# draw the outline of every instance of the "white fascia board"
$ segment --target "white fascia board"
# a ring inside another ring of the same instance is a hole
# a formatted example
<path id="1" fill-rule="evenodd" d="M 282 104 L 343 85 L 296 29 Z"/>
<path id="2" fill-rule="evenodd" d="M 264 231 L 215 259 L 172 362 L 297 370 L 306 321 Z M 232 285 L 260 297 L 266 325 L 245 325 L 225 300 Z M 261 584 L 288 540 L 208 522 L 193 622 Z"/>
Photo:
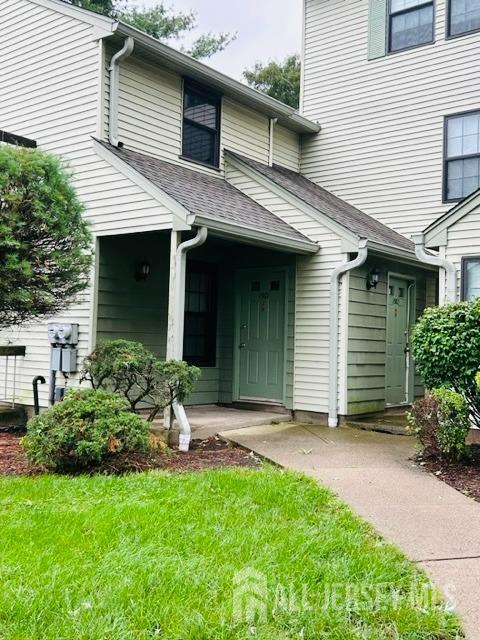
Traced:
<path id="1" fill-rule="evenodd" d="M 309 254 L 314 254 L 318 252 L 320 248 L 317 244 L 311 242 L 282 237 L 277 234 L 262 231 L 241 225 L 237 225 L 229 222 L 212 217 L 195 216 L 195 225 L 201 226 L 205 226 L 210 230 L 224 237 L 234 238 L 240 241 L 244 241 L 248 244 L 256 244 L 264 246 L 270 246 L 276 249 L 292 253 Z"/>
<path id="2" fill-rule="evenodd" d="M 151 182 L 141 174 L 111 152 L 96 140 L 92 139 L 95 152 L 104 160 L 133 182 L 156 200 L 162 205 L 169 209 L 172 214 L 172 228 L 175 230 L 190 230 L 194 216 L 176 200 L 164 191 Z"/>
<path id="3" fill-rule="evenodd" d="M 432 267 L 424 263 L 417 258 L 414 251 L 404 250 L 397 247 L 393 247 L 388 244 L 367 240 L 367 247 L 372 251 L 378 254 L 382 254 L 400 261 L 411 264 L 420 268 L 429 270 L 436 271 L 436 267 Z"/>
<path id="4" fill-rule="evenodd" d="M 447 230 L 454 225 L 460 220 L 475 210 L 480 204 L 480 190 L 478 190 L 453 207 L 442 216 L 432 223 L 424 230 L 425 246 L 430 247 L 445 246 L 447 243 Z"/>
<path id="5" fill-rule="evenodd" d="M 333 220 L 329 217 L 313 207 L 309 205 L 286 189 L 278 185 L 251 167 L 240 160 L 231 156 L 226 153 L 226 162 L 230 164 L 260 184 L 273 193 L 304 213 L 314 220 L 321 223 L 323 226 L 337 235 L 344 241 L 344 251 L 357 251 L 359 236 L 350 232 L 344 227 Z"/>
<path id="6" fill-rule="evenodd" d="M 130 36 L 140 45 L 170 64 L 177 72 L 186 75 L 217 89 L 235 99 L 256 109 L 272 118 L 277 117 L 281 124 L 300 133 L 312 134 L 320 132 L 320 125 L 302 116 L 293 108 L 220 72 L 213 68 L 165 44 L 130 25 L 118 21 L 116 33 L 125 37 Z"/>
<path id="7" fill-rule="evenodd" d="M 91 25 L 104 32 L 104 36 L 110 35 L 117 29 L 117 22 L 111 18 L 77 6 L 69 4 L 61 0 L 28 0 L 31 2 L 70 17 L 74 18 Z"/>

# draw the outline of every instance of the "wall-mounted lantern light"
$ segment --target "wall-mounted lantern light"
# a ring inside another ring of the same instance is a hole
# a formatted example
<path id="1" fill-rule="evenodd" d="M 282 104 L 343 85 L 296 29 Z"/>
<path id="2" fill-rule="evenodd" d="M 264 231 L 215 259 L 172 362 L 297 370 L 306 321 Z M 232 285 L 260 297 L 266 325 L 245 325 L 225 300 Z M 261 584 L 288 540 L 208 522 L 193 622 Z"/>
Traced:
<path id="1" fill-rule="evenodd" d="M 374 268 L 372 268 L 367 275 L 367 280 L 366 284 L 367 290 L 376 289 L 379 282 L 380 276 L 378 269 Z"/>
<path id="2" fill-rule="evenodd" d="M 146 281 L 150 274 L 150 265 L 148 261 L 144 260 L 137 263 L 135 270 L 135 279 L 137 282 L 142 281 Z"/>

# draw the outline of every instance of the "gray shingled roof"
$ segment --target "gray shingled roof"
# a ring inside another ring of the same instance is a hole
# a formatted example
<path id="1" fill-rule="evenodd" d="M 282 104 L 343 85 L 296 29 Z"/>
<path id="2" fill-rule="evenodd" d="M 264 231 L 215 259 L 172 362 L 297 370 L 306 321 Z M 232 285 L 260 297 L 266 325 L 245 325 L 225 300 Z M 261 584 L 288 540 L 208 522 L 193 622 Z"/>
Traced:
<path id="1" fill-rule="evenodd" d="M 410 240 L 316 184 L 301 174 L 275 164 L 271 167 L 262 163 L 250 159 L 228 150 L 226 153 L 248 165 L 256 171 L 297 197 L 310 206 L 327 216 L 359 237 L 393 247 L 414 252 L 414 245 Z"/>
<path id="2" fill-rule="evenodd" d="M 265 232 L 283 238 L 306 242 L 313 244 L 311 240 L 254 201 L 220 177 L 215 177 L 124 148 L 118 148 L 101 141 L 102 145 L 178 202 L 192 214 Z"/>

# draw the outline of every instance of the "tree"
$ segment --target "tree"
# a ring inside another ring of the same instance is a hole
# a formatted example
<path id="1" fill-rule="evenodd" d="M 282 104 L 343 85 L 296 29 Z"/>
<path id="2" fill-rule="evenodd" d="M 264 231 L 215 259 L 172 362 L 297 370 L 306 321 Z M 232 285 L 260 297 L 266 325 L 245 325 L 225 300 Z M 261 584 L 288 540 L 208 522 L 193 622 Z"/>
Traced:
<path id="1" fill-rule="evenodd" d="M 243 71 L 243 76 L 249 85 L 284 103 L 298 109 L 299 104 L 301 73 L 301 61 L 298 53 L 287 57 L 283 62 L 270 61 L 266 66 L 258 61 L 252 69 Z"/>
<path id="2" fill-rule="evenodd" d="M 176 12 L 162 2 L 152 7 L 145 7 L 139 8 L 131 4 L 131 0 L 68 0 L 73 4 L 127 23 L 155 38 L 162 41 L 178 40 L 183 33 L 191 31 L 197 26 L 197 17 L 195 12 Z M 196 59 L 211 57 L 214 54 L 223 50 L 235 39 L 236 35 L 227 33 L 214 33 L 210 32 L 202 35 L 194 41 L 190 49 L 184 51 Z"/>
<path id="3" fill-rule="evenodd" d="M 91 236 L 87 224 L 82 217 L 83 208 L 70 184 L 69 175 L 55 156 L 39 150 L 5 146 L 0 146 L 0 327 L 7 327 L 37 318 L 55 314 L 76 299 L 77 295 L 87 287 L 91 261 Z"/>

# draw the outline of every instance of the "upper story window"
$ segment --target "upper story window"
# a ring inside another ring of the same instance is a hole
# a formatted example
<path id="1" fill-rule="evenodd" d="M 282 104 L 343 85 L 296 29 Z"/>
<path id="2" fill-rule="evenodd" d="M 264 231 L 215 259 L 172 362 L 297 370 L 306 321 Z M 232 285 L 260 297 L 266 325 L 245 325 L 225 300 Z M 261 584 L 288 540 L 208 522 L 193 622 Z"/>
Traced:
<path id="1" fill-rule="evenodd" d="M 462 258 L 461 286 L 462 300 L 470 300 L 476 297 L 480 296 L 480 259 L 479 255 L 474 257 L 466 257 Z"/>
<path id="2" fill-rule="evenodd" d="M 480 186 L 480 111 L 446 117 L 445 150 L 445 186 L 444 201 L 450 201 L 459 200 L 469 195 Z"/>
<path id="3" fill-rule="evenodd" d="M 480 0 L 449 0 L 448 9 L 448 35 L 453 36 L 471 32 L 480 29 Z"/>
<path id="4" fill-rule="evenodd" d="M 219 167 L 220 125 L 220 112 L 221 100 L 219 95 L 212 92 L 205 88 L 186 80 L 184 85 L 182 157 L 215 167 Z"/>
<path id="5" fill-rule="evenodd" d="M 434 36 L 434 9 L 433 0 L 390 0 L 389 5 L 389 51 L 393 52 L 433 42 Z"/>

